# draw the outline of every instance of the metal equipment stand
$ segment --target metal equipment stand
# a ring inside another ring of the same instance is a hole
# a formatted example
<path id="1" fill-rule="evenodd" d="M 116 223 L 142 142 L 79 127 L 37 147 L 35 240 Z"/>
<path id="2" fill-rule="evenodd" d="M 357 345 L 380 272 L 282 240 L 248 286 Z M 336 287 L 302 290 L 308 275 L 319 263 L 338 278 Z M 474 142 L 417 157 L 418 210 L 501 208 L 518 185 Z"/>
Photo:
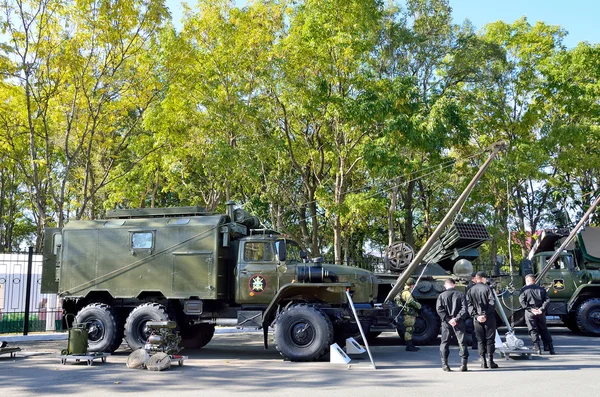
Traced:
<path id="1" fill-rule="evenodd" d="M 0 355 L 5 354 L 10 354 L 11 359 L 12 358 L 16 357 L 16 353 L 22 350 L 18 347 L 10 348 L 12 347 L 6 347 L 4 348 L 0 348 Z"/>
<path id="2" fill-rule="evenodd" d="M 90 353 L 92 354 L 80 355 L 63 355 L 59 356 L 62 364 L 65 365 L 67 361 L 74 361 L 77 363 L 82 361 L 86 361 L 88 366 L 92 366 L 95 360 L 101 360 L 102 364 L 106 362 L 106 358 L 112 354 L 109 353 Z"/>
<path id="3" fill-rule="evenodd" d="M 346 293 L 349 305 L 352 310 L 361 335 L 363 339 L 364 344 L 372 365 L 375 370 L 377 369 L 371 353 L 367 338 L 365 334 L 356 311 L 352 298 L 350 294 L 349 289 L 346 289 Z"/>
<path id="4" fill-rule="evenodd" d="M 172 363 L 178 363 L 179 366 L 183 366 L 184 361 L 189 358 L 187 357 L 189 356 L 175 355 L 171 355 L 169 356 L 170 358 Z"/>

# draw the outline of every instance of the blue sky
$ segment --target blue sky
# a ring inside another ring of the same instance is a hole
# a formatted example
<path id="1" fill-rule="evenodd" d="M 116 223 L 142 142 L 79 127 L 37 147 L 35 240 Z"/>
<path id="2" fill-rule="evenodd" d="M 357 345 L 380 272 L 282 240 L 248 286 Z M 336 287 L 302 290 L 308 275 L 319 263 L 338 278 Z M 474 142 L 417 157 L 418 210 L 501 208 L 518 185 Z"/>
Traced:
<path id="1" fill-rule="evenodd" d="M 454 23 L 461 23 L 468 18 L 478 29 L 488 23 L 500 20 L 511 22 L 525 15 L 531 24 L 537 21 L 543 21 L 549 24 L 559 25 L 569 32 L 563 43 L 568 47 L 574 47 L 579 41 L 587 41 L 591 43 L 600 43 L 600 31 L 597 27 L 600 10 L 600 0 L 467 0 L 449 0 L 453 10 Z M 176 26 L 180 25 L 181 13 L 181 0 L 166 0 L 166 4 L 170 8 Z M 248 2 L 244 0 L 235 0 L 241 6 Z M 195 4 L 197 0 L 187 0 L 188 4 Z"/>

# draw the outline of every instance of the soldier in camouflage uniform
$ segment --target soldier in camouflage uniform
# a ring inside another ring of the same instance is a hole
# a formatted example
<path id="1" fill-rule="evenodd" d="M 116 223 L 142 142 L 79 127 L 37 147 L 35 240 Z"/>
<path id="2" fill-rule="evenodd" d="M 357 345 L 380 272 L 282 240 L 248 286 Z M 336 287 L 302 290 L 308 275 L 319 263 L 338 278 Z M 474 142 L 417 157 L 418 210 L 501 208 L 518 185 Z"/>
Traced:
<path id="1" fill-rule="evenodd" d="M 403 323 L 405 328 L 404 337 L 406 344 L 406 351 L 417 351 L 420 349 L 415 346 L 412 339 L 412 335 L 416 318 L 418 316 L 418 312 L 421 308 L 421 304 L 415 300 L 411 292 L 411 288 L 415 285 L 415 281 L 413 278 L 409 278 L 401 294 L 397 295 L 395 299 L 396 304 L 401 308 L 404 316 L 404 321 Z"/>

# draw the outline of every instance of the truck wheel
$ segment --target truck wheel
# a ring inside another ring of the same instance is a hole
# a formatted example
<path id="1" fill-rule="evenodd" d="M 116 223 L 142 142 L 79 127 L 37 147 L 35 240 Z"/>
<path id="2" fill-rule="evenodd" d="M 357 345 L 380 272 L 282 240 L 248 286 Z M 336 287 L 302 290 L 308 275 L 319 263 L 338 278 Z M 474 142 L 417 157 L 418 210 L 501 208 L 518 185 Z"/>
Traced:
<path id="1" fill-rule="evenodd" d="M 86 324 L 88 331 L 88 352 L 112 352 L 118 348 L 122 339 L 122 334 L 118 330 L 118 322 L 115 316 L 113 308 L 108 305 L 100 303 L 93 303 L 84 307 L 77 313 L 76 320 L 78 324 Z"/>
<path id="2" fill-rule="evenodd" d="M 571 331 L 575 333 L 580 333 L 581 331 L 577 325 L 577 323 L 574 315 L 561 315 L 560 318 L 564 325 Z"/>
<path id="3" fill-rule="evenodd" d="M 577 325 L 582 332 L 589 335 L 600 336 L 600 298 L 593 298 L 585 301 L 578 307 L 576 314 L 576 321 Z"/>
<path id="4" fill-rule="evenodd" d="M 126 320 L 124 330 L 125 340 L 129 347 L 134 351 L 138 349 L 143 348 L 150 333 L 146 328 L 146 323 L 149 321 L 165 321 L 169 320 L 169 316 L 164 306 L 157 303 L 147 303 L 139 306 L 132 310 Z"/>
<path id="5" fill-rule="evenodd" d="M 434 343 L 437 339 L 441 326 L 439 316 L 428 306 L 423 305 L 420 310 L 415 322 L 413 334 L 413 342 L 417 345 L 429 345 Z M 404 340 L 404 326 L 401 320 L 397 330 L 400 337 Z"/>
<path id="6" fill-rule="evenodd" d="M 367 341 L 370 343 L 374 342 L 377 337 L 380 336 L 382 332 L 376 331 L 370 331 L 367 335 Z"/>
<path id="7" fill-rule="evenodd" d="M 214 325 L 206 324 L 198 324 L 196 325 L 186 325 L 185 327 L 181 327 L 181 330 L 180 334 L 182 339 L 181 344 L 183 348 L 190 349 L 198 349 L 203 347 L 209 343 L 214 335 L 215 329 Z"/>
<path id="8" fill-rule="evenodd" d="M 329 347 L 332 343 L 334 335 L 332 322 L 327 316 L 315 308 L 304 304 L 291 306 L 278 317 L 274 335 L 277 349 L 283 357 L 291 361 L 314 361 L 319 359 L 328 352 Z"/>

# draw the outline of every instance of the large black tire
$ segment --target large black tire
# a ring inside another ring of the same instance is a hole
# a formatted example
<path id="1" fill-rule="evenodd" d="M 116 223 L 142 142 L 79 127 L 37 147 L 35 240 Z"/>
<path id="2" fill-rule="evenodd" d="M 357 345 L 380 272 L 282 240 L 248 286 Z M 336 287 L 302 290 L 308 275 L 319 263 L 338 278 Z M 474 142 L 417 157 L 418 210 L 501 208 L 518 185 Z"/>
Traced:
<path id="1" fill-rule="evenodd" d="M 125 340 L 128 346 L 133 350 L 143 348 L 149 335 L 149 332 L 144 325 L 149 321 L 165 321 L 169 320 L 169 315 L 165 307 L 157 303 L 147 303 L 139 306 L 132 310 L 125 323 L 124 332 Z"/>
<path id="2" fill-rule="evenodd" d="M 575 333 L 581 333 L 581 331 L 577 325 L 577 323 L 574 315 L 561 315 L 561 320 L 566 327 L 571 331 Z"/>
<path id="3" fill-rule="evenodd" d="M 415 322 L 413 334 L 413 343 L 416 345 L 429 345 L 435 343 L 440 332 L 441 322 L 438 315 L 434 311 L 433 309 L 428 306 L 423 305 L 420 310 Z M 402 317 L 399 320 L 399 326 L 397 327 L 397 331 L 400 337 L 404 340 L 404 327 L 402 323 Z"/>
<path id="4" fill-rule="evenodd" d="M 600 298 L 593 298 L 585 301 L 578 307 L 575 318 L 577 325 L 582 332 L 588 335 L 596 336 L 600 336 Z"/>
<path id="5" fill-rule="evenodd" d="M 331 321 L 327 316 L 317 309 L 311 306 L 304 304 L 300 304 L 291 306 L 286 310 L 280 314 L 276 322 L 274 336 L 277 349 L 283 357 L 291 361 L 315 361 L 327 354 L 329 347 L 333 342 L 334 334 L 333 326 Z"/>
<path id="6" fill-rule="evenodd" d="M 203 347 L 207 345 L 211 340 L 214 335 L 215 329 L 214 325 L 206 324 L 198 324 L 196 325 L 190 325 L 182 326 L 180 331 L 181 341 L 181 346 L 186 349 L 198 349 Z"/>
<path id="7" fill-rule="evenodd" d="M 367 335 L 367 341 L 370 343 L 374 342 L 377 337 L 381 335 L 382 332 L 376 331 L 369 331 Z"/>
<path id="8" fill-rule="evenodd" d="M 107 352 L 112 353 L 120 346 L 123 336 L 119 323 L 112 307 L 108 305 L 100 303 L 93 303 L 84 307 L 77 313 L 76 320 L 78 324 L 86 324 L 88 331 L 88 352 Z"/>

